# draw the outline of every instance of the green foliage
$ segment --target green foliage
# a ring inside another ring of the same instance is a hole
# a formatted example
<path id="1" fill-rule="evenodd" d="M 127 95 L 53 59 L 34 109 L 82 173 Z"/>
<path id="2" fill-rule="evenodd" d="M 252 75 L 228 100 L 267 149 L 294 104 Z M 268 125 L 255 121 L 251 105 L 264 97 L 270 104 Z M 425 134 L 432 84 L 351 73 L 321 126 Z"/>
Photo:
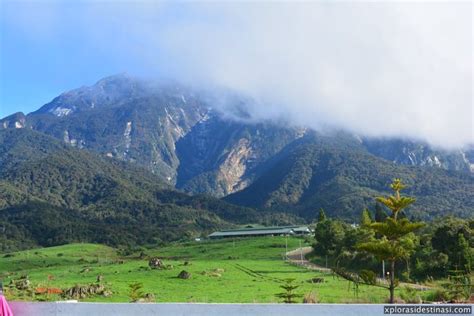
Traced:
<path id="1" fill-rule="evenodd" d="M 340 221 L 328 220 L 322 222 L 318 222 L 314 232 L 315 240 L 313 247 L 317 253 L 324 256 L 327 255 L 333 256 L 337 253 L 339 253 L 342 247 L 346 232 L 346 226 L 348 225 Z"/>
<path id="2" fill-rule="evenodd" d="M 382 303 L 384 299 L 383 289 L 374 289 L 364 285 L 360 287 L 360 297 L 357 298 L 347 292 L 347 282 L 337 278 L 328 277 L 327 274 L 287 264 L 282 257 L 285 247 L 286 237 L 271 237 L 235 239 L 235 245 L 232 240 L 218 240 L 195 242 L 174 242 L 168 245 L 147 248 L 146 253 L 151 257 L 158 256 L 176 268 L 172 270 L 148 270 L 147 261 L 139 256 L 142 249 L 136 248 L 131 255 L 124 257 L 114 248 L 92 244 L 74 244 L 17 252 L 8 257 L 0 256 L 0 271 L 5 286 L 23 274 L 28 273 L 32 288 L 43 286 L 49 274 L 55 277 L 47 282 L 48 287 L 66 289 L 78 284 L 90 284 L 96 281 L 98 275 L 102 275 L 104 279 L 103 284 L 112 292 L 112 296 L 92 296 L 79 300 L 87 302 L 130 302 L 130 283 L 143 283 L 142 292 L 156 294 L 156 302 L 239 303 L 275 303 L 280 301 L 274 294 L 284 291 L 277 287 L 287 278 L 295 278 L 294 284 L 299 285 L 297 293 L 308 293 L 317 289 L 318 301 L 322 303 Z M 185 267 L 194 277 L 182 283 L 176 277 L 177 273 L 183 269 L 185 260 L 189 262 Z M 202 271 L 211 271 L 217 269 L 225 270 L 221 278 L 202 275 Z M 8 291 L 7 299 L 16 300 L 37 301 L 39 296 L 19 298 Z M 288 249 L 298 248 L 301 239 L 288 236 Z M 307 281 L 316 278 L 324 278 L 325 282 L 316 284 Z M 51 302 L 60 299 L 53 296 L 45 298 Z M 64 256 L 58 257 L 59 252 Z M 235 257 L 230 261 L 229 256 Z"/>
<path id="3" fill-rule="evenodd" d="M 144 296 L 144 294 L 142 290 L 143 286 L 143 284 L 138 282 L 130 284 L 129 285 L 130 290 L 129 295 L 131 302 L 135 302 L 137 301 Z"/>
<path id="4" fill-rule="evenodd" d="M 361 216 L 360 225 L 365 228 L 371 227 L 370 226 L 372 222 L 372 219 L 370 213 L 370 212 L 367 208 L 365 209 L 364 209 Z"/>
<path id="5" fill-rule="evenodd" d="M 458 241 L 456 245 L 456 247 L 458 251 L 458 262 L 460 266 L 461 269 L 465 271 L 465 273 L 470 273 L 471 271 L 471 266 L 473 254 L 473 252 L 463 234 L 459 234 L 458 237 Z"/>
<path id="6" fill-rule="evenodd" d="M 473 255 L 474 240 L 469 222 L 460 219 L 448 218 L 437 225 L 432 237 L 431 242 L 433 249 L 448 256 L 450 261 L 449 268 L 452 269 L 464 269 L 468 274 L 471 270 Z"/>
<path id="7" fill-rule="evenodd" d="M 284 280 L 284 284 L 279 286 L 285 291 L 280 293 L 275 294 L 276 297 L 283 299 L 283 303 L 291 304 L 292 303 L 296 303 L 296 298 L 299 298 L 303 296 L 302 294 L 299 294 L 294 291 L 300 286 L 294 284 L 295 279 L 294 279 L 289 278 Z"/>
<path id="8" fill-rule="evenodd" d="M 399 192 L 405 188 L 405 186 L 400 179 L 395 179 L 391 185 L 394 195 L 386 197 L 378 197 L 377 200 L 391 210 L 391 216 L 387 218 L 384 222 L 377 222 L 370 224 L 370 227 L 380 238 L 358 244 L 357 249 L 371 254 L 380 260 L 387 260 L 390 264 L 390 276 L 389 281 L 390 299 L 390 303 L 394 303 L 394 292 L 395 288 L 398 284 L 395 274 L 395 262 L 402 260 L 408 260 L 415 250 L 416 244 L 416 240 L 414 232 L 425 225 L 422 223 L 411 223 L 407 218 L 397 219 L 398 213 L 415 201 L 413 198 L 401 196 Z"/>
<path id="9" fill-rule="evenodd" d="M 327 217 L 323 208 L 320 208 L 318 216 L 318 223 L 321 223 L 327 220 Z"/>
<path id="10" fill-rule="evenodd" d="M 411 223 L 406 217 L 400 220 L 396 220 L 393 218 L 386 218 L 385 222 L 379 223 L 373 223 L 369 226 L 376 232 L 374 233 L 384 236 L 389 240 L 397 240 L 408 234 L 409 234 L 419 229 L 424 226 L 424 223 Z"/>
<path id="11" fill-rule="evenodd" d="M 374 217 L 375 222 L 381 222 L 385 221 L 385 220 L 388 216 L 381 206 L 380 203 L 376 203 L 375 206 L 375 219 Z"/>
<path id="12" fill-rule="evenodd" d="M 463 270 L 450 270 L 449 282 L 442 284 L 446 291 L 450 300 L 455 303 L 462 302 L 466 302 L 471 296 L 474 288 L 472 283 L 471 276 Z"/>
<path id="13" fill-rule="evenodd" d="M 406 286 L 402 289 L 404 290 L 400 292 L 400 296 L 406 303 L 413 304 L 420 304 L 422 303 L 422 299 L 419 293 L 419 292 L 420 291 L 415 288 L 407 286 Z"/>
<path id="14" fill-rule="evenodd" d="M 410 195 L 417 197 L 417 203 L 413 204 L 411 198 L 404 198 L 391 206 L 398 209 L 409 206 L 406 210 L 423 220 L 431 220 L 437 216 L 444 216 L 447 212 L 460 217 L 470 217 L 474 208 L 474 178 L 466 173 L 450 172 L 436 168 L 400 165 L 375 157 L 361 149 L 352 142 L 343 138 L 329 138 L 316 134 L 308 134 L 296 144 L 281 153 L 270 167 L 248 187 L 225 198 L 228 202 L 253 207 L 261 207 L 284 211 L 290 209 L 302 217 L 312 220 L 318 216 L 314 209 L 324 208 L 329 217 L 339 218 L 350 221 L 359 221 L 358 211 L 372 206 L 375 198 L 384 194 L 387 186 L 393 178 L 403 178 L 409 186 L 405 191 Z M 383 211 L 376 205 L 375 220 L 380 222 L 384 220 Z M 394 203 L 387 196 L 387 203 Z"/>
<path id="15" fill-rule="evenodd" d="M 233 205 L 212 197 L 202 196 L 193 197 L 177 191 L 162 183 L 159 178 L 142 168 L 113 159 L 101 157 L 83 150 L 74 149 L 48 136 L 26 129 L 9 129 L 0 131 L 0 251 L 9 251 L 37 246 L 50 246 L 73 242 L 97 242 L 115 246 L 123 246 L 153 244 L 195 237 L 235 224 L 254 223 L 283 225 L 298 222 L 297 218 L 289 214 L 275 214 Z"/>
<path id="16" fill-rule="evenodd" d="M 369 270 L 361 270 L 359 274 L 360 278 L 363 280 L 364 284 L 373 285 L 375 285 L 377 282 L 377 277 L 375 273 L 373 271 Z"/>

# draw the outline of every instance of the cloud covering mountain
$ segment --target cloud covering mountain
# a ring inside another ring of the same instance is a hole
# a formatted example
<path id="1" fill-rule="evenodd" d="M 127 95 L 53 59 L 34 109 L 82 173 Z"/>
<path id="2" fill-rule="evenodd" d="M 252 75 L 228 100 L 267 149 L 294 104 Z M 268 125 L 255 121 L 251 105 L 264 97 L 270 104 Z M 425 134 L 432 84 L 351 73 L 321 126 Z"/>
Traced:
<path id="1" fill-rule="evenodd" d="M 124 69 L 151 76 L 172 77 L 196 86 L 219 86 L 245 93 L 256 100 L 247 110 L 254 119 L 283 119 L 296 125 L 305 125 L 317 129 L 345 129 L 358 134 L 369 136 L 413 138 L 426 141 L 437 146 L 452 148 L 474 143 L 472 90 L 472 4 L 468 2 L 376 2 L 250 3 L 159 3 L 144 2 L 136 4 L 85 1 L 72 7 L 56 2 L 36 6 L 24 4 L 13 23 L 36 41 L 54 41 L 62 37 L 57 34 L 65 23 L 75 25 L 74 31 L 80 34 L 81 46 L 88 48 L 83 57 L 106 56 Z"/>

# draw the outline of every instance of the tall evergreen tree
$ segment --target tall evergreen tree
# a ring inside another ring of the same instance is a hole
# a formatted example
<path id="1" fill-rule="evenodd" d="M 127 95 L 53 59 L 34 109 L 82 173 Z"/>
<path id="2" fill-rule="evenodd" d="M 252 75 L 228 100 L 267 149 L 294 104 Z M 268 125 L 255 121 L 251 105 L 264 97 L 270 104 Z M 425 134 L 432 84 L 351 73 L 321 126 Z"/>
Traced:
<path id="1" fill-rule="evenodd" d="M 400 179 L 395 179 L 391 185 L 391 189 L 394 191 L 393 195 L 385 197 L 378 197 L 376 200 L 386 206 L 392 212 L 384 221 L 371 223 L 369 226 L 375 233 L 378 238 L 370 241 L 358 243 L 356 247 L 358 250 L 366 252 L 373 255 L 379 259 L 389 263 L 389 287 L 383 284 L 379 284 L 372 271 L 362 270 L 358 273 L 345 272 L 344 270 L 334 271 L 341 276 L 357 284 L 362 283 L 387 288 L 390 293 L 390 303 L 394 303 L 394 297 L 395 289 L 398 284 L 396 277 L 395 264 L 398 261 L 408 261 L 414 251 L 415 245 L 413 232 L 423 226 L 423 223 L 412 223 L 406 217 L 400 218 L 400 213 L 410 205 L 415 202 L 415 198 L 402 196 L 400 192 L 406 187 Z"/>
<path id="2" fill-rule="evenodd" d="M 388 216 L 380 204 L 381 203 L 375 203 L 375 215 L 374 220 L 377 222 L 381 222 L 385 221 L 385 220 Z"/>
<path id="3" fill-rule="evenodd" d="M 468 274 L 471 272 L 472 254 L 472 250 L 463 234 L 459 234 L 458 237 L 458 242 L 456 246 L 458 255 L 458 262 L 459 266 L 464 272 L 464 273 Z"/>
<path id="4" fill-rule="evenodd" d="M 327 220 L 327 217 L 323 208 L 320 208 L 318 216 L 318 223 L 321 223 Z"/>
<path id="5" fill-rule="evenodd" d="M 371 225 L 372 221 L 371 215 L 369 210 L 367 208 L 363 210 L 361 217 L 360 226 L 363 227 L 368 227 Z"/>

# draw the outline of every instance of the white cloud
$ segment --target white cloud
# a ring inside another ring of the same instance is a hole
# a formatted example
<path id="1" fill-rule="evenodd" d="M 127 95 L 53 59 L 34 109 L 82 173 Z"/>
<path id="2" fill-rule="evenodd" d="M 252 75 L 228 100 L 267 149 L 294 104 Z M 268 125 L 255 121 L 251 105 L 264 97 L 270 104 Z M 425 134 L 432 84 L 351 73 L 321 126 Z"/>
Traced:
<path id="1" fill-rule="evenodd" d="M 177 61 L 176 72 L 185 77 L 191 75 L 192 79 L 216 83 L 245 92 L 258 99 L 268 101 L 265 106 L 252 109 L 253 115 L 266 118 L 283 116 L 297 123 L 317 128 L 328 126 L 347 129 L 360 134 L 372 136 L 392 136 L 418 138 L 443 147 L 454 147 L 474 142 L 472 90 L 472 4 L 468 2 L 461 3 L 441 2 L 382 2 L 338 2 L 330 4 L 326 2 L 280 3 L 217 5 L 196 8 L 195 15 L 205 13 L 212 17 L 192 23 L 188 20 L 171 25 L 163 42 Z"/>
<path id="2" fill-rule="evenodd" d="M 455 147 L 474 142 L 472 35 L 472 2 L 424 2 L 420 1 L 376 2 L 369 1 L 303 2 L 242 2 L 238 3 L 190 2 L 155 6 L 152 1 L 139 4 L 123 3 L 119 6 L 86 0 L 87 10 L 81 11 L 84 31 L 90 34 L 90 45 L 124 56 L 135 66 L 138 59 L 148 68 L 194 84 L 219 85 L 243 92 L 258 100 L 260 105 L 250 109 L 255 118 L 286 118 L 295 124 L 306 125 L 318 129 L 328 127 L 345 129 L 362 135 L 417 138 L 444 147 Z"/>

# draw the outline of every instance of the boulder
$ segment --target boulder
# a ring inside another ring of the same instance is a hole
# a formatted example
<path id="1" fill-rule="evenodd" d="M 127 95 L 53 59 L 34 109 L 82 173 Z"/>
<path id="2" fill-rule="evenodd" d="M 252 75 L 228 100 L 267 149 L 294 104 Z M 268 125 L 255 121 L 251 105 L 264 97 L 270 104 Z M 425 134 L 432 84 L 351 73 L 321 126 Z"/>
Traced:
<path id="1" fill-rule="evenodd" d="M 309 280 L 308 281 L 308 282 L 313 283 L 322 283 L 326 282 L 323 280 L 325 279 L 320 277 L 316 277 L 314 278 L 313 278 Z"/>
<path id="2" fill-rule="evenodd" d="M 154 303 L 156 301 L 155 296 L 153 293 L 146 293 L 143 297 L 137 300 L 138 303 Z"/>
<path id="3" fill-rule="evenodd" d="M 165 268 L 165 266 L 163 262 L 158 258 L 156 257 L 154 257 L 150 259 L 148 264 L 150 268 L 155 269 L 161 269 Z"/>
<path id="4" fill-rule="evenodd" d="M 182 270 L 178 275 L 177 277 L 181 279 L 190 279 L 191 277 L 191 273 L 188 272 L 184 270 Z"/>
<path id="5" fill-rule="evenodd" d="M 76 285 L 64 291 L 63 296 L 67 298 L 78 299 L 82 299 L 95 295 L 102 295 L 106 297 L 111 295 L 111 292 L 107 290 L 106 289 L 103 284 L 91 284 L 89 285 Z"/>
<path id="6" fill-rule="evenodd" d="M 28 278 L 28 276 L 22 276 L 22 277 L 14 282 L 14 285 L 16 289 L 21 290 L 28 290 L 30 287 L 30 282 Z"/>

